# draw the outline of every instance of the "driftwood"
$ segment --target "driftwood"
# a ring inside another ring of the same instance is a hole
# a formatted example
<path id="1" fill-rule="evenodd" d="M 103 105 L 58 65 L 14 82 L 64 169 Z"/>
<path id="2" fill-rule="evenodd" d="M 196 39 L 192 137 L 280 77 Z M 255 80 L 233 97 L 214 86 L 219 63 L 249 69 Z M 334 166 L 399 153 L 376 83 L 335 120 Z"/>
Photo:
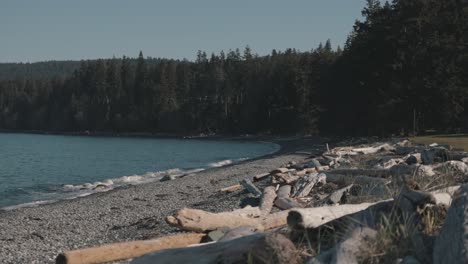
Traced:
<path id="1" fill-rule="evenodd" d="M 353 148 L 352 151 L 361 154 L 374 154 L 380 151 L 388 151 L 393 150 L 395 149 L 388 144 L 384 144 L 379 146 L 373 147 L 357 148 Z"/>
<path id="2" fill-rule="evenodd" d="M 316 159 L 312 159 L 311 161 L 316 169 L 320 168 L 322 166 L 320 162 Z"/>
<path id="3" fill-rule="evenodd" d="M 353 184 L 350 185 L 335 191 L 328 196 L 326 200 L 327 203 L 330 204 L 337 204 L 341 202 L 344 196 L 346 196 L 350 191 L 353 186 Z"/>
<path id="4" fill-rule="evenodd" d="M 190 234 L 184 234 L 169 236 L 151 240 L 145 240 L 126 242 L 111 244 L 89 248 L 70 251 L 60 254 L 56 259 L 56 264 L 84 264 L 101 263 L 133 258 L 152 252 L 163 249 L 185 247 L 189 245 L 201 243 L 202 239 L 205 235 L 203 234 L 192 233 Z"/>
<path id="5" fill-rule="evenodd" d="M 290 199 L 291 188 L 293 188 L 289 185 L 282 185 L 277 192 L 277 198 L 275 201 L 275 206 L 276 206 L 281 209 L 285 210 L 290 209 L 295 207 L 299 208 L 303 206 L 295 200 L 291 198 Z"/>
<path id="6" fill-rule="evenodd" d="M 309 174 L 299 179 L 294 186 L 293 194 L 292 197 L 302 197 L 307 196 L 315 185 L 319 183 L 325 183 L 326 178 L 325 174 L 320 173 L 312 173 L 314 174 Z"/>
<path id="7" fill-rule="evenodd" d="M 244 188 L 255 196 L 259 196 L 263 193 L 248 179 L 244 179 L 240 181 L 240 186 L 241 184 Z"/>
<path id="8" fill-rule="evenodd" d="M 349 204 L 334 206 L 328 206 L 311 208 L 297 209 L 292 209 L 289 213 L 287 217 L 287 222 L 289 226 L 295 229 L 302 229 L 315 228 L 338 218 L 365 210 L 371 206 L 375 205 L 379 203 L 384 203 L 389 200 L 379 202 L 375 203 Z"/>
<path id="9" fill-rule="evenodd" d="M 278 199 L 285 198 L 289 198 L 291 193 L 291 185 L 284 185 L 280 187 L 277 192 L 277 197 Z"/>
<path id="10" fill-rule="evenodd" d="M 296 175 L 299 176 L 305 176 L 307 174 L 311 173 L 315 173 L 317 170 L 314 168 L 305 168 L 301 170 L 296 172 Z"/>
<path id="11" fill-rule="evenodd" d="M 270 172 L 270 175 L 273 175 L 279 173 L 285 173 L 289 172 L 289 169 L 288 168 L 280 167 L 282 168 L 278 168 Z"/>
<path id="12" fill-rule="evenodd" d="M 259 207 L 262 216 L 268 215 L 270 213 L 273 206 L 274 201 L 277 196 L 274 186 L 267 186 L 263 191 L 263 193 Z"/>
<path id="13" fill-rule="evenodd" d="M 289 184 L 296 181 L 301 177 L 292 175 L 289 173 L 278 173 L 273 175 L 272 176 L 272 183 L 284 183 Z"/>
<path id="14" fill-rule="evenodd" d="M 281 198 L 276 200 L 275 201 L 275 206 L 283 210 L 287 210 L 293 208 L 300 208 L 304 206 L 295 200 L 296 199 L 290 198 Z"/>
<path id="15" fill-rule="evenodd" d="M 438 237 L 435 242 L 433 253 L 433 264 L 450 263 L 459 264 L 468 263 L 468 185 L 464 183 L 455 194 L 453 202 L 448 211 L 445 221 Z"/>
<path id="16" fill-rule="evenodd" d="M 255 234 L 228 241 L 209 244 L 195 247 L 175 249 L 164 250 L 143 256 L 132 261 L 131 264 L 168 263 L 193 263 L 194 261 L 201 264 L 216 263 L 263 263 L 294 264 L 299 263 L 297 251 L 293 243 L 281 234 Z"/>
<path id="17" fill-rule="evenodd" d="M 242 189 L 242 185 L 238 184 L 236 185 L 234 185 L 223 188 L 219 191 L 224 192 L 226 192 L 230 193 L 240 189 L 241 187 Z"/>
<path id="18" fill-rule="evenodd" d="M 248 226 L 242 226 L 230 230 L 223 235 L 218 241 L 219 242 L 227 241 L 250 235 L 251 235 L 257 232 L 258 231 L 256 228 Z"/>
<path id="19" fill-rule="evenodd" d="M 279 214 L 269 214 L 276 196 L 275 187 L 271 186 L 264 189 L 261 199 L 259 207 L 247 207 L 229 212 L 213 213 L 201 210 L 184 208 L 180 210 L 173 216 L 167 216 L 165 220 L 170 225 L 186 230 L 201 232 L 215 230 L 222 227 L 235 228 L 242 226 L 250 226 L 262 230 L 274 228 L 286 224 L 286 219 L 287 213 Z"/>
<path id="20" fill-rule="evenodd" d="M 176 212 L 175 216 L 167 216 L 165 220 L 170 225 L 185 230 L 200 232 L 215 230 L 222 227 L 235 228 L 242 226 L 252 226 L 259 230 L 266 230 L 286 225 L 286 219 L 289 211 L 283 211 L 267 215 L 262 217 L 261 212 L 257 207 L 251 207 L 247 210 L 243 209 L 237 210 L 231 212 L 213 213 L 201 210 L 184 208 Z"/>
<path id="21" fill-rule="evenodd" d="M 258 174 L 253 177 L 254 182 L 255 181 L 259 181 L 269 176 L 271 174 L 269 173 L 264 173 L 262 174 Z"/>

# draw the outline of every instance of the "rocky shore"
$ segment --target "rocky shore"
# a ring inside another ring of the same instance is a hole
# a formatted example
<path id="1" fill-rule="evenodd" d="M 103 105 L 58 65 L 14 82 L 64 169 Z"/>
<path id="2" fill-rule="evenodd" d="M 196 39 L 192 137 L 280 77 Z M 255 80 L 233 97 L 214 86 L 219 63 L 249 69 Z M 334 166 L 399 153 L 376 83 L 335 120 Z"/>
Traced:
<path id="1" fill-rule="evenodd" d="M 0 210 L 0 263 L 54 263 L 57 255 L 68 250 L 110 243 L 153 238 L 181 231 L 166 224 L 164 218 L 179 209 L 185 207 L 207 210 L 213 212 L 227 211 L 241 207 L 251 197 L 248 192 L 241 190 L 227 194 L 220 192 L 222 188 L 236 184 L 244 178 L 270 171 L 289 162 L 302 160 L 307 156 L 303 153 L 321 153 L 325 147 L 319 138 L 291 138 L 274 141 L 282 146 L 281 150 L 274 154 L 224 167 L 211 169 L 171 181 L 124 187 L 72 200 L 67 200 L 39 206 L 5 211 Z"/>

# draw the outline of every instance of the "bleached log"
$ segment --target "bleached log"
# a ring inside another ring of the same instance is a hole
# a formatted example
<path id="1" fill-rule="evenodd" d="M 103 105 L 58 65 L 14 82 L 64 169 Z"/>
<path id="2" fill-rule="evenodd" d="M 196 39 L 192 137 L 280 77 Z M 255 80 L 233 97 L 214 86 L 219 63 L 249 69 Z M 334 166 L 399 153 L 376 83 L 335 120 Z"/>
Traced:
<path id="1" fill-rule="evenodd" d="M 280 187 L 277 192 L 277 197 L 278 199 L 283 198 L 289 198 L 291 193 L 291 189 L 292 189 L 291 185 L 284 185 Z"/>
<path id="2" fill-rule="evenodd" d="M 184 208 L 180 210 L 173 216 L 167 216 L 165 220 L 170 225 L 186 230 L 197 232 L 202 232 L 214 230 L 223 227 L 233 228 L 241 226 L 252 226 L 258 229 L 264 229 L 259 224 L 258 218 L 253 218 L 252 215 L 257 217 L 260 215 L 260 211 L 257 207 L 258 211 L 257 214 L 251 215 L 247 215 L 242 213 L 232 212 L 212 213 L 201 210 Z"/>
<path id="3" fill-rule="evenodd" d="M 278 168 L 270 172 L 271 176 L 272 175 L 279 173 L 286 173 L 290 170 L 287 168 L 281 167 L 283 168 Z"/>
<path id="4" fill-rule="evenodd" d="M 373 147 L 357 148 L 353 148 L 352 151 L 357 153 L 364 154 L 374 154 L 380 151 L 387 151 L 394 150 L 394 148 L 388 144 L 384 144 L 379 146 Z"/>
<path id="5" fill-rule="evenodd" d="M 239 182 L 246 190 L 247 190 L 255 196 L 259 196 L 263 193 L 248 179 L 244 179 Z"/>
<path id="6" fill-rule="evenodd" d="M 307 196 L 315 185 L 319 183 L 325 183 L 326 179 L 326 178 L 325 174 L 320 173 L 312 173 L 314 174 L 309 174 L 297 180 L 296 184 L 294 185 L 292 198 L 293 197 L 302 197 Z"/>
<path id="7" fill-rule="evenodd" d="M 262 196 L 259 207 L 262 216 L 268 215 L 270 213 L 273 206 L 274 201 L 277 196 L 274 186 L 269 186 L 265 188 L 264 188 Z"/>
<path id="8" fill-rule="evenodd" d="M 288 184 L 292 183 L 296 181 L 301 177 L 292 175 L 289 173 L 278 173 L 273 175 L 272 176 L 272 182 L 275 183 L 284 183 Z"/>
<path id="9" fill-rule="evenodd" d="M 102 263 L 126 259 L 137 257 L 152 252 L 159 250 L 172 248 L 185 247 L 189 245 L 201 243 L 202 239 L 205 235 L 196 233 L 189 234 L 182 234 L 164 237 L 156 239 L 126 242 L 104 245 L 95 247 L 69 251 L 60 254 L 56 259 L 56 264 L 87 264 Z"/>
<path id="10" fill-rule="evenodd" d="M 275 186 L 270 186 L 265 188 L 261 198 L 260 205 L 259 207 L 247 207 L 229 212 L 213 213 L 201 210 L 184 208 L 178 211 L 175 216 L 167 216 L 166 221 L 169 225 L 181 228 L 181 229 L 200 232 L 215 230 L 222 227 L 236 228 L 242 226 L 251 226 L 261 230 L 265 229 L 263 220 L 267 221 L 267 217 L 275 217 L 275 214 L 269 215 L 276 197 Z"/>
<path id="11" fill-rule="evenodd" d="M 236 185 L 234 185 L 223 188 L 219 191 L 224 192 L 226 192 L 230 193 L 240 189 L 241 187 L 242 189 L 242 185 L 238 184 Z"/>
<path id="12" fill-rule="evenodd" d="M 297 207 L 299 208 L 303 206 L 295 200 L 291 198 L 290 199 L 291 188 L 293 188 L 289 185 L 282 185 L 277 192 L 277 198 L 275 201 L 275 206 L 283 210 L 291 209 L 292 208 Z"/>
<path id="13" fill-rule="evenodd" d="M 275 200 L 275 206 L 283 210 L 287 210 L 293 208 L 299 208 L 303 207 L 301 204 L 294 199 L 289 197 L 287 198 L 279 198 Z"/>
<path id="14" fill-rule="evenodd" d="M 318 160 L 314 158 L 314 159 L 311 160 L 311 161 L 317 170 L 323 165 L 318 161 Z"/>
<path id="15" fill-rule="evenodd" d="M 219 242 L 227 241 L 250 235 L 254 234 L 255 233 L 259 231 L 256 228 L 248 226 L 242 226 L 230 230 L 223 235 L 218 241 Z"/>
<path id="16" fill-rule="evenodd" d="M 348 204 L 333 206 L 329 206 L 310 208 L 296 209 L 292 209 L 289 213 L 287 218 L 287 222 L 290 227 L 296 229 L 300 229 L 315 228 L 338 218 L 365 210 L 371 206 L 383 202 L 387 202 L 387 200 L 374 203 Z"/>
<path id="17" fill-rule="evenodd" d="M 450 206 L 452 201 L 452 197 L 453 197 L 455 192 L 461 187 L 459 186 L 452 186 L 444 188 L 431 192 L 431 193 L 434 197 L 436 201 L 436 204 L 442 204 L 448 206 Z"/>
<path id="18" fill-rule="evenodd" d="M 253 177 L 254 182 L 255 181 L 259 181 L 262 180 L 270 175 L 270 173 L 264 173 L 262 174 L 258 174 Z"/>
<path id="19" fill-rule="evenodd" d="M 186 248 L 164 250 L 152 253 L 136 259 L 131 262 L 133 264 L 148 264 L 157 263 L 161 264 L 168 263 L 192 263 L 194 262 L 202 264 L 221 263 L 267 263 L 290 264 L 295 264 L 299 263 L 297 250 L 292 242 L 281 234 L 272 233 L 270 234 L 260 234 L 247 236 L 232 240 L 194 247 Z"/>
<path id="20" fill-rule="evenodd" d="M 345 187 L 335 191 L 329 195 L 330 196 L 326 199 L 327 201 L 327 203 L 334 204 L 338 204 L 346 194 L 350 192 L 350 191 L 353 186 L 353 184 L 352 184 Z"/>
<path id="21" fill-rule="evenodd" d="M 176 212 L 175 216 L 166 216 L 166 222 L 170 225 L 185 230 L 200 232 L 215 230 L 222 227 L 234 228 L 242 226 L 251 226 L 256 228 L 259 230 L 266 230 L 286 225 L 286 218 L 289 211 L 283 211 L 271 214 L 265 216 L 261 216 L 261 211 L 256 207 L 251 208 L 252 213 L 244 212 L 244 209 L 237 210 L 231 212 L 213 213 L 201 210 L 184 208 Z"/>
<path id="22" fill-rule="evenodd" d="M 317 170 L 314 168 L 305 168 L 305 169 L 298 171 L 294 174 L 297 176 L 305 176 L 307 174 L 311 173 L 315 173 Z"/>

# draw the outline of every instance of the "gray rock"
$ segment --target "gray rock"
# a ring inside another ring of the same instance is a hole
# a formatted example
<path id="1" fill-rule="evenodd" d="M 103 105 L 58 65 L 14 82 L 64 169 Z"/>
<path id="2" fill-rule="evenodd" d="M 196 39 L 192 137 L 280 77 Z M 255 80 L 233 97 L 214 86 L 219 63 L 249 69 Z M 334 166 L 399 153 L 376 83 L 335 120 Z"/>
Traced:
<path id="1" fill-rule="evenodd" d="M 468 184 L 464 184 L 455 192 L 452 204 L 448 211 L 444 224 L 437 239 L 436 239 L 433 252 L 433 264 L 442 264 L 446 263 L 457 264 L 468 263 Z"/>

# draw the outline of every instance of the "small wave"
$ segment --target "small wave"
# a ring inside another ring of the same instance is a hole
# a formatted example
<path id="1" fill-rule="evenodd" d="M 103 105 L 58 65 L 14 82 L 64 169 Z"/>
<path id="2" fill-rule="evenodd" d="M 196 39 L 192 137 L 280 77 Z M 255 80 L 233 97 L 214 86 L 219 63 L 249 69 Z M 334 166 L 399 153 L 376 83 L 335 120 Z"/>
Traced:
<path id="1" fill-rule="evenodd" d="M 118 177 L 120 178 L 109 179 L 102 181 L 98 181 L 91 183 L 86 183 L 74 185 L 70 184 L 64 185 L 63 188 L 66 191 L 86 191 L 84 190 L 93 191 L 107 191 L 115 188 L 116 187 L 132 184 L 139 184 L 146 183 L 159 180 L 163 177 L 168 175 L 175 176 L 181 176 L 186 174 L 193 173 L 203 170 L 204 169 L 196 169 L 187 171 L 176 168 L 173 169 L 165 170 L 164 171 L 150 172 L 140 175 L 133 175 Z"/>
<path id="2" fill-rule="evenodd" d="M 90 195 L 99 192 L 106 192 L 121 186 L 130 185 L 135 185 L 157 181 L 166 176 L 173 176 L 178 177 L 196 173 L 204 170 L 207 168 L 197 168 L 184 170 L 177 168 L 153 172 L 149 172 L 139 175 L 131 175 L 89 183 L 75 184 L 70 184 L 62 185 L 55 194 L 62 193 L 60 199 L 69 200 Z M 32 207 L 44 204 L 52 203 L 58 201 L 58 199 L 52 199 L 48 200 L 43 200 L 26 203 L 0 208 L 6 210 L 10 210 L 25 207 Z M 220 167 L 228 165 L 248 159 L 249 158 L 241 158 L 234 161 L 229 159 L 216 162 L 209 163 L 207 167 L 210 168 Z"/>
<path id="3" fill-rule="evenodd" d="M 42 201 L 37 201 L 25 203 L 20 204 L 11 206 L 2 207 L 1 209 L 6 210 L 12 210 L 25 207 L 33 207 L 45 204 L 53 203 L 54 202 L 58 200 L 44 200 Z"/>
<path id="4" fill-rule="evenodd" d="M 216 162 L 210 163 L 209 164 L 208 163 L 209 167 L 220 167 L 228 165 L 233 163 L 233 161 L 229 159 L 228 160 L 224 160 Z"/>

